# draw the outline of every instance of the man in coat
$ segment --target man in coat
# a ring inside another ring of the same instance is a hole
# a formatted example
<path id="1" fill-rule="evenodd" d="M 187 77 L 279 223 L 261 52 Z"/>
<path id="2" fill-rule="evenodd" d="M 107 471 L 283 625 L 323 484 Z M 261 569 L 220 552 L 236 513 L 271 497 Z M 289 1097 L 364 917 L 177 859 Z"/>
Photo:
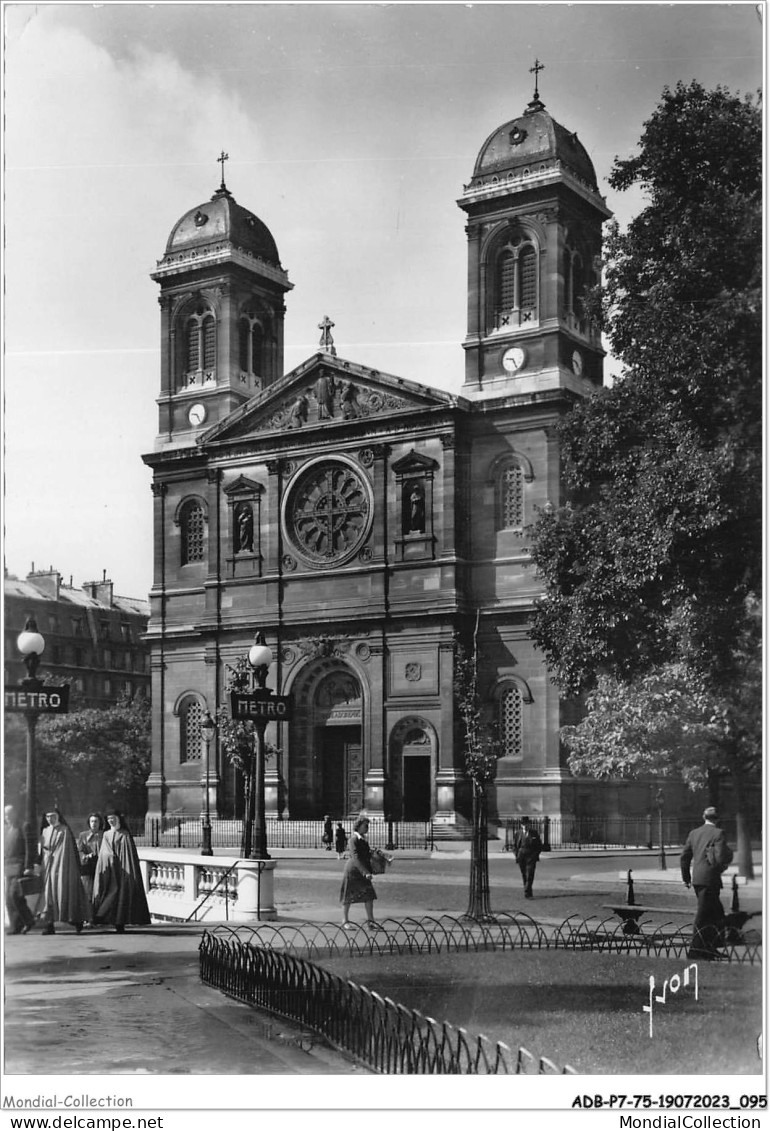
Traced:
<path id="1" fill-rule="evenodd" d="M 525 898 L 533 898 L 532 888 L 536 866 L 542 850 L 542 842 L 539 835 L 532 825 L 528 816 L 522 816 L 521 825 L 514 838 L 513 847 L 516 861 L 519 865 L 523 881 Z"/>
<path id="2" fill-rule="evenodd" d="M 733 854 L 725 838 L 724 832 L 717 826 L 718 815 L 715 807 L 709 807 L 703 812 L 704 824 L 690 832 L 680 859 L 682 878 L 688 889 L 692 883 L 697 900 L 697 909 L 694 924 L 694 931 L 688 957 L 710 959 L 718 956 L 725 915 L 720 896 L 722 873 L 732 860 Z"/>

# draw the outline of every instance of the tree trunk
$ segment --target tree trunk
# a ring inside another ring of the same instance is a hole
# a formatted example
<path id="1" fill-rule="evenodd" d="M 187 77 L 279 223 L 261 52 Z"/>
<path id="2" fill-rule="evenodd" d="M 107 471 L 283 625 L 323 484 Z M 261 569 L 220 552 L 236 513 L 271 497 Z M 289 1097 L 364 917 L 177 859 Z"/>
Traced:
<path id="1" fill-rule="evenodd" d="M 482 921 L 492 918 L 490 903 L 487 827 L 487 798 L 485 784 L 473 781 L 472 833 L 469 900 L 466 917 Z"/>
<path id="2" fill-rule="evenodd" d="M 733 795 L 735 806 L 737 857 L 738 874 L 749 879 L 754 877 L 750 829 L 750 825 L 746 809 L 745 785 L 742 772 L 737 766 L 734 758 L 732 765 Z"/>

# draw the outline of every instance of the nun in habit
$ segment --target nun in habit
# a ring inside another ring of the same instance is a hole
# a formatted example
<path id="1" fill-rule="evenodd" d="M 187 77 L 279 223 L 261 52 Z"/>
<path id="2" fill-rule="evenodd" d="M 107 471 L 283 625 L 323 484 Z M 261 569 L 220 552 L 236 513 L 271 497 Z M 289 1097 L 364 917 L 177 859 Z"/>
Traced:
<path id="1" fill-rule="evenodd" d="M 67 922 L 74 926 L 79 934 L 82 930 L 83 924 L 90 916 L 88 904 L 80 877 L 80 863 L 74 835 L 58 809 L 54 807 L 46 813 L 47 824 L 41 835 L 41 846 L 43 877 L 42 908 L 40 914 L 44 935 L 55 934 L 55 922 Z"/>
<path id="2" fill-rule="evenodd" d="M 139 859 L 133 839 L 122 814 L 115 810 L 109 810 L 106 816 L 108 827 L 102 839 L 95 871 L 93 895 L 94 921 L 96 925 L 113 924 L 118 933 L 123 933 L 127 924 L 148 925 L 151 920 L 141 874 Z"/>

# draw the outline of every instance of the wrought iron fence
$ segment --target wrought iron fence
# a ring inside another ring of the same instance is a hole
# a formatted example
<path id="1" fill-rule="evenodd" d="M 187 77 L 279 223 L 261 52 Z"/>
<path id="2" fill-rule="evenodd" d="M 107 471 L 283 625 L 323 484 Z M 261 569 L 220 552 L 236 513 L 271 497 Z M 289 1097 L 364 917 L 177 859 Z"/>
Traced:
<path id="1" fill-rule="evenodd" d="M 568 1065 L 561 1070 L 547 1057 L 536 1058 L 522 1046 L 514 1052 L 503 1042 L 494 1043 L 483 1036 L 471 1037 L 463 1029 L 428 1018 L 349 980 L 344 980 L 307 960 L 278 950 L 253 945 L 234 936 L 227 937 L 206 932 L 200 943 L 200 969 L 202 981 L 241 1001 L 293 1021 L 323 1036 L 333 1045 L 382 1074 L 576 1074 Z"/>
<path id="2" fill-rule="evenodd" d="M 545 850 L 566 849 L 657 848 L 660 844 L 660 828 L 658 814 L 636 817 L 585 817 L 567 816 L 551 818 L 547 816 L 531 818 L 531 824 L 540 834 Z M 665 846 L 675 848 L 684 845 L 688 832 L 699 822 L 690 818 L 663 816 L 663 840 Z M 504 851 L 512 851 L 514 837 L 520 826 L 519 819 L 507 819 L 503 825 Z M 735 840 L 735 822 L 727 821 L 721 823 L 729 840 Z"/>
<path id="3" fill-rule="evenodd" d="M 128 821 L 137 844 L 153 847 L 200 848 L 203 843 L 203 818 L 182 815 L 163 818 L 135 818 Z M 431 822 L 386 821 L 375 817 L 371 821 L 369 836 L 373 844 L 385 846 L 388 850 L 411 849 L 431 849 L 433 844 Z M 269 817 L 266 822 L 267 848 L 309 848 L 322 850 L 323 820 L 280 820 Z M 211 822 L 213 847 L 240 849 L 243 821 L 214 818 Z M 340 821 L 349 840 L 354 821 L 350 819 Z"/>

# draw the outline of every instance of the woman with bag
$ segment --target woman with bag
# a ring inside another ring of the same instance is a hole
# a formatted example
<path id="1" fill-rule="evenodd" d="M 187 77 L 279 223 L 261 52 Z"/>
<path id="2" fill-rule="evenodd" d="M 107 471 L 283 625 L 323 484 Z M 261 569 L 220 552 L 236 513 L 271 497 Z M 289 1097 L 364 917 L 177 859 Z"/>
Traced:
<path id="1" fill-rule="evenodd" d="M 374 920 L 373 902 L 377 897 L 371 881 L 373 872 L 382 872 L 390 861 L 378 850 L 372 850 L 367 839 L 370 822 L 368 817 L 360 816 L 354 824 L 350 840 L 350 857 L 346 864 L 341 887 L 340 900 L 343 905 L 343 928 L 347 930 L 355 930 L 356 926 L 349 918 L 350 904 L 364 902 L 366 914 L 366 925 L 373 930 L 385 929 Z"/>

